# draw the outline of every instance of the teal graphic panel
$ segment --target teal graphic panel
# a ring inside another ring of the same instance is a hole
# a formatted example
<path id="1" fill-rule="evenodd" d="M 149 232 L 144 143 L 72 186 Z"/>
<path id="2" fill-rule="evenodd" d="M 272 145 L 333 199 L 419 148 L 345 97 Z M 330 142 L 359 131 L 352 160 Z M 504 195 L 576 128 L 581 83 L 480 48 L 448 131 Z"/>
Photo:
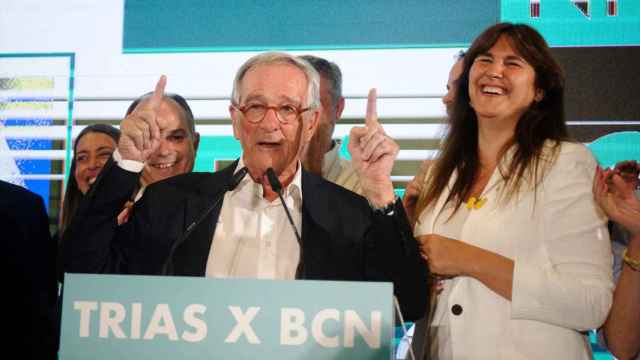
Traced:
<path id="1" fill-rule="evenodd" d="M 240 143 L 232 136 L 201 136 L 200 143 L 198 148 L 194 166 L 194 171 L 199 172 L 211 172 L 216 170 L 215 165 L 217 161 L 222 161 L 235 160 L 239 158 L 242 152 Z"/>
<path id="2" fill-rule="evenodd" d="M 541 32 L 549 44 L 554 47 L 567 46 L 597 46 L 640 45 L 640 1 L 630 0 L 501 0 L 500 5 L 500 20 L 504 21 L 529 24 Z"/>
<path id="3" fill-rule="evenodd" d="M 212 1 L 190 0 L 177 1 L 165 0 L 125 0 L 123 53 L 227 51 L 263 50 L 272 49 L 357 49 L 380 48 L 447 47 L 463 46 L 471 41 L 479 32 L 499 19 L 499 9 L 497 0 L 435 1 L 409 1 L 391 2 L 384 0 L 267 1 L 247 0 L 228 0 Z"/>
<path id="4" fill-rule="evenodd" d="M 625 160 L 635 160 L 640 162 L 640 132 L 634 131 L 628 131 L 624 132 L 616 132 L 600 137 L 588 145 L 600 164 L 603 168 L 614 166 L 617 162 Z"/>

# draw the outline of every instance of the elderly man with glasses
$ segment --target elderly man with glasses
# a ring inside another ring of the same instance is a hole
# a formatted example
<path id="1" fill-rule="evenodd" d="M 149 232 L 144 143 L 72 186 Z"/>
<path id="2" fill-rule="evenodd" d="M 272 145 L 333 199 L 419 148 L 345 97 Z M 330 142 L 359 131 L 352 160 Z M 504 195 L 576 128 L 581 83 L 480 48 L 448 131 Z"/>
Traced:
<path id="1" fill-rule="evenodd" d="M 427 268 L 420 255 L 400 201 L 394 195 L 390 174 L 399 147 L 386 135 L 376 116 L 374 90 L 370 95 L 365 126 L 352 129 L 350 149 L 355 167 L 361 177 L 365 198 L 303 170 L 299 156 L 317 127 L 319 116 L 319 75 L 305 60 L 282 53 L 264 53 L 251 58 L 239 69 L 234 82 L 230 112 L 235 137 L 240 141 L 243 151 L 241 158 L 228 167 L 215 173 L 195 173 L 178 176 L 150 186 L 141 201 L 135 204 L 133 220 L 115 233 L 112 219 L 101 216 L 111 206 L 127 196 L 127 189 L 134 186 L 140 173 L 126 170 L 146 160 L 157 144 L 158 129 L 155 120 L 155 98 L 161 98 L 167 78 L 161 77 L 152 98 L 137 118 L 126 118 L 121 125 L 122 135 L 113 164 L 104 168 L 94 190 L 84 203 L 82 227 L 72 237 L 75 241 L 70 256 L 76 259 L 68 272 L 189 275 L 194 276 L 276 279 L 304 279 L 378 281 L 392 281 L 404 317 L 415 320 L 423 315 L 428 299 L 426 286 Z"/>

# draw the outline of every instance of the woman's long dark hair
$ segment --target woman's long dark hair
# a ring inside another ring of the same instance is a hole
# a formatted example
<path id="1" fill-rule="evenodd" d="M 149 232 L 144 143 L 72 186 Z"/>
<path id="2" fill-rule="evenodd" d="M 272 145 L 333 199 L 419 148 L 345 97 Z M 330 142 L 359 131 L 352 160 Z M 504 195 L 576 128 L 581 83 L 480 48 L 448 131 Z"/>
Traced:
<path id="1" fill-rule="evenodd" d="M 73 145 L 73 157 L 70 168 L 69 176 L 65 190 L 63 204 L 60 218 L 59 233 L 59 239 L 61 239 L 64 231 L 69 225 L 78 207 L 83 196 L 82 192 L 79 190 L 77 182 L 75 178 L 76 163 L 75 156 L 78 143 L 82 137 L 90 133 L 99 133 L 104 134 L 112 138 L 117 145 L 120 135 L 120 131 L 116 128 L 110 125 L 104 124 L 94 124 L 85 127 L 78 135 Z"/>
<path id="2" fill-rule="evenodd" d="M 450 127 L 443 143 L 440 154 L 428 178 L 427 184 L 421 195 L 417 205 L 416 214 L 420 213 L 435 202 L 447 187 L 454 172 L 457 176 L 446 201 L 454 201 L 457 210 L 470 193 L 479 171 L 478 140 L 478 125 L 476 113 L 470 104 L 469 85 L 469 74 L 476 57 L 489 51 L 501 37 L 505 37 L 517 53 L 525 59 L 535 70 L 535 87 L 543 92 L 543 98 L 539 101 L 534 101 L 518 121 L 513 138 L 501 151 L 501 157 L 514 145 L 512 161 L 503 168 L 498 167 L 507 185 L 503 189 L 506 200 L 513 198 L 525 181 L 536 187 L 544 175 L 544 171 L 540 173 L 538 167 L 546 140 L 554 140 L 551 161 L 556 157 L 558 143 L 569 138 L 565 122 L 564 107 L 564 72 L 553 57 L 545 40 L 535 29 L 523 24 L 499 23 L 488 28 L 475 40 L 464 57 L 463 72 L 457 82 L 457 94 L 449 123 Z"/>

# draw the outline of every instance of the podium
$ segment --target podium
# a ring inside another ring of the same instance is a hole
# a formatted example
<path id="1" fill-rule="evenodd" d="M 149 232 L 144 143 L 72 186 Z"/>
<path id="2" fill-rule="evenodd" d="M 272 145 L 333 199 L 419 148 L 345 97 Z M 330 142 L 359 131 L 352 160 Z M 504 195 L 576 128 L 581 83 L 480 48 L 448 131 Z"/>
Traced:
<path id="1" fill-rule="evenodd" d="M 60 355 L 61 360 L 90 359 L 178 359 L 182 360 L 207 359 L 391 359 L 393 355 L 393 292 L 391 283 L 316 281 L 287 281 L 244 279 L 219 279 L 188 277 L 66 274 L 63 298 Z"/>

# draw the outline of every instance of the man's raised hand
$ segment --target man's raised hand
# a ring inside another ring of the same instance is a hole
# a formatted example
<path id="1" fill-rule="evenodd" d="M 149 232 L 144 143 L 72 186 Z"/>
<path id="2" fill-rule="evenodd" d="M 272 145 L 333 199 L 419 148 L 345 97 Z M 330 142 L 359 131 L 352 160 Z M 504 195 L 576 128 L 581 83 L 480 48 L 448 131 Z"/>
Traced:
<path id="1" fill-rule="evenodd" d="M 374 206 L 380 207 L 392 202 L 395 196 L 390 176 L 399 147 L 394 140 L 387 136 L 378 120 L 376 104 L 377 98 L 376 89 L 370 89 L 368 96 L 365 127 L 353 127 L 350 133 L 349 150 L 351 154 L 354 167 L 359 174 L 364 194 Z"/>
<path id="2" fill-rule="evenodd" d="M 163 74 L 157 82 L 153 95 L 139 103 L 135 110 L 122 121 L 120 126 L 121 134 L 118 146 L 118 150 L 122 158 L 126 160 L 133 160 L 145 162 L 149 157 L 157 148 L 160 142 L 160 129 L 158 123 L 158 114 L 164 95 L 167 78 Z"/>

